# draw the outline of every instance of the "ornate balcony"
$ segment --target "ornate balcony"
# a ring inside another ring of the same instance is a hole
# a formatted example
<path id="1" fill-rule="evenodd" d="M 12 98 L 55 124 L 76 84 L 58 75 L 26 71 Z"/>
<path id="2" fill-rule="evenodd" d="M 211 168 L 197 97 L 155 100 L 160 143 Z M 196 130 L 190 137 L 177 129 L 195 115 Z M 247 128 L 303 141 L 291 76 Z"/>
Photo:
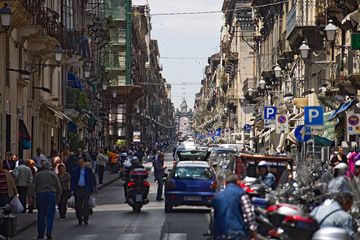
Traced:
<path id="1" fill-rule="evenodd" d="M 243 90 L 242 88 L 244 96 L 248 98 L 252 98 L 253 95 L 256 89 L 256 79 L 254 78 L 246 78 L 244 82 L 243 83 Z"/>
<path id="2" fill-rule="evenodd" d="M 291 49 L 297 50 L 303 40 L 306 38 L 311 49 L 317 50 L 322 48 L 322 41 L 323 37 L 318 29 L 316 24 L 317 0 L 299 0 L 293 5 L 292 9 L 288 12 L 286 22 L 286 38 L 289 42 Z"/>

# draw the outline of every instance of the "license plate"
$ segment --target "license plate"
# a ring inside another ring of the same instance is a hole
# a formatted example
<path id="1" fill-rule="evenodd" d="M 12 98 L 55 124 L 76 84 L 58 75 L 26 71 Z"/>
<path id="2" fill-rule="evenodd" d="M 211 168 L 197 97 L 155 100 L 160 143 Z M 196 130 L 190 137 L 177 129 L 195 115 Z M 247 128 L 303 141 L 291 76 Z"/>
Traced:
<path id="1" fill-rule="evenodd" d="M 184 196 L 184 200 L 187 201 L 201 201 L 201 197 L 199 196 Z"/>
<path id="2" fill-rule="evenodd" d="M 135 198 L 136 202 L 141 202 L 142 200 L 142 195 L 136 195 Z"/>

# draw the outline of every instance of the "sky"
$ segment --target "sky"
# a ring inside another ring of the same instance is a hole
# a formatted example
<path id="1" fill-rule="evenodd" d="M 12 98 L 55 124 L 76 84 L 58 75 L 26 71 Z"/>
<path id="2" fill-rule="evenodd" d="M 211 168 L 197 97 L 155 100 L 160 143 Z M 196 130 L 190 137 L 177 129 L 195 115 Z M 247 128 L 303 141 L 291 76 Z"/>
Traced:
<path id="1" fill-rule="evenodd" d="M 223 21 L 223 13 L 213 13 L 211 14 L 183 15 L 165 16 L 157 16 L 155 15 L 151 17 L 152 27 L 151 38 L 158 40 L 160 55 L 160 62 L 163 66 L 162 76 L 172 85 L 172 101 L 177 109 L 185 97 L 189 108 L 193 108 L 195 95 L 200 90 L 204 69 L 207 64 L 207 58 L 215 53 L 219 51 L 220 32 Z M 223 0 L 148 0 L 150 8 L 150 14 L 177 12 L 218 11 L 222 9 Z M 146 4 L 147 0 L 133 0 L 133 5 L 139 5 Z M 173 59 L 175 58 L 198 58 L 196 59 Z"/>

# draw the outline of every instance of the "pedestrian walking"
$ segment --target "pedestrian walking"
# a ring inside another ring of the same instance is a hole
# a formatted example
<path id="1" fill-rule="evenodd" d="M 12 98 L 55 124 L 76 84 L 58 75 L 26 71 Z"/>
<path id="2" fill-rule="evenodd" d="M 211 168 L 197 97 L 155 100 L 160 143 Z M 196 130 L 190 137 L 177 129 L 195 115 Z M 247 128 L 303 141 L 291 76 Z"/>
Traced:
<path id="1" fill-rule="evenodd" d="M 55 217 L 56 207 L 56 203 L 59 202 L 62 190 L 61 188 L 61 184 L 58 177 L 55 172 L 51 170 L 51 164 L 47 161 L 42 162 L 41 170 L 35 176 L 34 180 L 34 184 L 36 195 L 36 204 L 38 212 L 38 220 L 37 227 L 38 239 L 43 239 L 45 235 L 45 229 L 47 239 L 52 239 L 53 222 Z"/>
<path id="2" fill-rule="evenodd" d="M 69 172 L 71 174 L 73 169 L 77 167 L 78 166 L 78 162 L 79 158 L 74 152 L 70 152 L 69 158 L 68 159 L 65 163 L 66 168 L 67 172 Z"/>
<path id="3" fill-rule="evenodd" d="M 334 179 L 331 180 L 328 185 L 328 193 L 331 195 L 335 195 L 339 193 L 340 192 L 351 192 L 351 187 L 349 181 L 349 180 L 346 175 L 347 170 L 348 168 L 347 164 L 341 162 L 337 165 L 335 166 L 334 171 Z"/>
<path id="4" fill-rule="evenodd" d="M 29 187 L 28 190 L 28 213 L 33 213 L 33 209 L 35 208 L 35 198 L 34 183 L 32 182 Z M 26 164 L 30 169 L 32 173 L 33 178 L 33 180 L 37 171 L 37 169 L 35 165 L 35 161 L 30 159 L 26 161 Z"/>
<path id="5" fill-rule="evenodd" d="M 26 211 L 27 198 L 29 190 L 29 188 L 33 181 L 33 175 L 31 169 L 27 166 L 26 165 L 24 160 L 19 160 L 19 166 L 16 167 L 12 173 L 13 178 L 14 178 L 17 189 L 19 195 L 19 199 L 22 204 L 24 208 L 23 213 L 27 212 Z"/>
<path id="6" fill-rule="evenodd" d="M 166 168 L 164 165 L 164 153 L 160 152 L 153 162 L 154 172 L 155 179 L 157 182 L 158 186 L 157 191 L 157 195 L 156 199 L 157 201 L 161 201 L 164 199 L 162 198 L 164 181 L 163 179 L 165 175 L 165 172 L 164 172 Z"/>
<path id="7" fill-rule="evenodd" d="M 33 156 L 33 161 L 34 159 L 37 168 L 40 169 L 42 166 L 42 162 L 44 161 L 48 161 L 47 157 L 43 154 L 42 155 L 42 151 L 41 148 L 37 148 L 36 151 L 36 155 Z"/>
<path id="8" fill-rule="evenodd" d="M 67 201 L 71 194 L 70 187 L 71 176 L 70 175 L 67 171 L 66 173 L 66 168 L 64 164 L 60 164 L 57 168 L 58 168 L 58 176 L 61 184 L 62 190 L 61 196 L 60 197 L 60 201 L 58 207 L 59 212 L 60 216 L 60 219 L 65 219 L 67 210 Z"/>
<path id="9" fill-rule="evenodd" d="M 3 161 L 0 161 L 0 207 L 2 207 L 7 204 L 9 204 L 12 198 L 18 194 L 16 186 L 12 176 L 11 175 L 8 170 L 3 167 Z"/>
<path id="10" fill-rule="evenodd" d="M 99 184 L 103 184 L 103 179 L 104 173 L 106 166 L 107 161 L 108 163 L 108 159 L 104 154 L 104 153 L 102 149 L 100 149 L 98 154 L 96 158 L 96 160 L 98 171 Z"/>
<path id="11" fill-rule="evenodd" d="M 330 164 L 333 168 L 334 167 L 340 163 L 345 163 L 345 164 L 349 163 L 347 161 L 346 154 L 345 156 L 344 151 L 342 147 L 338 147 L 338 151 L 334 153 L 334 154 L 331 159 Z"/>
<path id="12" fill-rule="evenodd" d="M 74 168 L 71 175 L 71 191 L 74 195 L 75 199 L 75 205 L 76 215 L 78 219 L 78 224 L 81 225 L 83 223 L 87 225 L 89 218 L 89 198 L 91 194 L 95 192 L 95 184 L 93 180 L 92 170 L 85 167 L 85 162 L 83 158 L 80 158 L 78 162 L 78 167 Z"/>
<path id="13" fill-rule="evenodd" d="M 255 216 L 251 202 L 248 196 L 242 188 L 238 184 L 239 179 L 237 175 L 230 175 L 225 178 L 226 186 L 224 190 L 216 194 L 213 201 L 214 215 L 214 239 L 231 239 L 242 240 L 257 239 L 257 225 L 255 220 Z"/>
<path id="14" fill-rule="evenodd" d="M 3 168 L 11 172 L 12 171 L 15 169 L 15 161 L 13 161 L 13 154 L 11 152 L 7 152 L 6 155 L 3 165 Z"/>

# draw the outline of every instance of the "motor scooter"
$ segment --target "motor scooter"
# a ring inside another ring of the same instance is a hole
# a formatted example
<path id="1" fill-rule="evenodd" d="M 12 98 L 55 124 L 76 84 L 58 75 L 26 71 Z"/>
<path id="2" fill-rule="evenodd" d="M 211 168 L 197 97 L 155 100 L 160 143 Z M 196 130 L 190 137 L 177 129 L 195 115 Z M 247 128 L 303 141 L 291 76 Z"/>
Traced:
<path id="1" fill-rule="evenodd" d="M 148 195 L 150 186 L 150 183 L 146 180 L 148 176 L 148 173 L 146 169 L 141 168 L 137 168 L 130 171 L 129 176 L 129 180 L 124 184 L 127 184 L 127 203 L 133 208 L 133 212 L 140 212 L 143 205 L 149 203 Z"/>

